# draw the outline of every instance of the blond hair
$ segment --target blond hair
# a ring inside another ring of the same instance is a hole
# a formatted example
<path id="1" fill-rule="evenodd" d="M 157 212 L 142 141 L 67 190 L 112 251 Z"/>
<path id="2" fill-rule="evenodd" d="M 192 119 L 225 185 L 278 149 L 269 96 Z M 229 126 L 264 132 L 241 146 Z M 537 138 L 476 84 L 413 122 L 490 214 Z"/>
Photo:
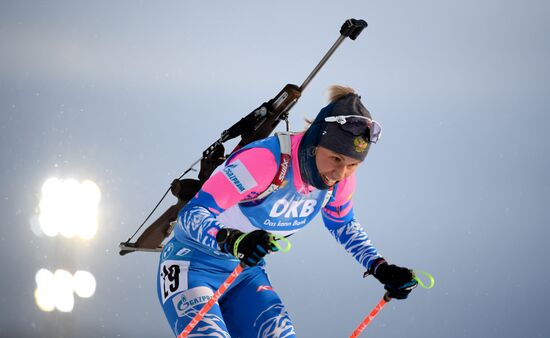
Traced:
<path id="1" fill-rule="evenodd" d="M 347 86 L 339 85 L 333 85 L 328 88 L 328 98 L 330 103 L 334 102 L 347 95 L 352 93 L 355 94 L 355 90 L 352 88 Z"/>
<path id="2" fill-rule="evenodd" d="M 356 94 L 355 90 L 352 88 L 347 86 L 339 85 L 332 85 L 327 89 L 328 99 L 330 103 L 332 103 L 338 100 L 346 95 L 351 94 L 351 93 Z M 304 119 L 306 123 L 304 130 L 306 130 L 310 127 L 314 120 L 306 117 L 304 117 Z"/>

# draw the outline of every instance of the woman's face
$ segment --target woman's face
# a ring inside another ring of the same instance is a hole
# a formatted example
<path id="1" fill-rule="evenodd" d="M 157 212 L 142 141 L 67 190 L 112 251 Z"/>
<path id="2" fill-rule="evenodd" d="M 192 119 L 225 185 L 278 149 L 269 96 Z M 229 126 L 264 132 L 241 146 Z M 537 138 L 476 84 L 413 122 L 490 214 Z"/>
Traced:
<path id="1" fill-rule="evenodd" d="M 361 161 L 332 151 L 319 145 L 316 149 L 316 155 L 315 157 L 317 168 L 323 180 L 328 187 L 333 186 L 338 182 L 352 175 L 356 170 Z"/>

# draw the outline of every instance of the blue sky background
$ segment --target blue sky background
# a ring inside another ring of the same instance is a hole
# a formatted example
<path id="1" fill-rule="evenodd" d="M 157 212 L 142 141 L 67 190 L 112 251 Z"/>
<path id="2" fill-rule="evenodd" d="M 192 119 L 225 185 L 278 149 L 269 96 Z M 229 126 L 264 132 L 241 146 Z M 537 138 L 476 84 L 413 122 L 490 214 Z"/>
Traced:
<path id="1" fill-rule="evenodd" d="M 545 1 L 282 1 L 275 2 L 245 1 L 162 1 L 0 1 L 0 212 L 2 216 L 0 242 L 0 337 L 170 337 L 170 330 L 156 298 L 155 281 L 157 254 L 137 253 L 120 258 L 116 245 L 131 235 L 170 184 L 227 127 L 277 93 L 287 82 L 300 85 L 338 36 L 339 28 L 347 18 L 364 18 L 370 25 L 356 41 L 346 40 L 302 95 L 291 114 L 292 130 L 302 130 L 304 116 L 313 117 L 326 102 L 325 89 L 335 83 L 352 86 L 363 96 L 364 102 L 384 128 L 384 134 L 358 172 L 359 187 L 355 196 L 356 214 L 381 252 L 392 262 L 432 273 L 438 282 L 433 290 L 416 289 L 408 301 L 391 301 L 366 331 L 364 337 L 550 337 L 546 290 L 550 282 L 549 245 L 550 142 L 548 138 L 550 95 L 550 4 Z M 376 281 L 362 278 L 362 268 L 338 246 L 318 220 L 292 238 L 293 251 L 267 258 L 272 282 L 288 307 L 299 337 L 347 337 L 382 296 L 383 290 Z M 102 190 L 100 225 L 96 238 L 90 242 L 34 236 L 29 221 L 36 213 L 42 182 L 51 175 L 95 180 Z M 43 313 L 34 305 L 35 272 L 41 268 L 87 269 L 97 277 L 98 287 L 93 299 L 77 299 L 72 314 Z"/>

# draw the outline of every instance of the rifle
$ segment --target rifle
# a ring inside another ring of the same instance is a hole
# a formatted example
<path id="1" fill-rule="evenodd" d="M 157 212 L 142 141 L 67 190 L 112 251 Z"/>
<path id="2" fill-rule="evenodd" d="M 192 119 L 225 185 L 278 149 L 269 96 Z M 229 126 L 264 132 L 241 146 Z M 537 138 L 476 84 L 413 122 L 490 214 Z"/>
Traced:
<path id="1" fill-rule="evenodd" d="M 275 129 L 280 122 L 284 120 L 288 130 L 288 113 L 300 97 L 302 93 L 313 78 L 328 60 L 347 36 L 354 41 L 367 25 L 366 21 L 351 18 L 345 21 L 340 30 L 340 36 L 309 75 L 299 87 L 293 84 L 288 84 L 272 99 L 264 103 L 229 128 L 222 132 L 220 138 L 213 143 L 202 153 L 202 157 L 196 161 L 178 178 L 173 180 L 170 187 L 133 235 L 125 242 L 119 243 L 120 255 L 136 251 L 156 252 L 162 250 L 162 242 L 172 232 L 178 212 L 187 202 L 193 198 L 213 172 L 226 158 L 223 143 L 240 136 L 241 140 L 231 153 L 254 141 L 268 137 Z M 142 233 L 135 242 L 131 242 L 133 238 L 145 224 L 166 196 L 170 191 L 178 199 L 177 203 L 171 206 Z M 200 167 L 198 179 L 181 179 L 200 162 Z"/>

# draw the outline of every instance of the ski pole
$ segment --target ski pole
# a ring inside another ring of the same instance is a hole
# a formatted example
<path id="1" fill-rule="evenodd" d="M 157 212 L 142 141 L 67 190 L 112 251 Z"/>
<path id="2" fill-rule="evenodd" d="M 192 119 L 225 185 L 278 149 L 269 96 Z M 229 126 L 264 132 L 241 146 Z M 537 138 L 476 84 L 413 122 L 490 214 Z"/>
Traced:
<path id="1" fill-rule="evenodd" d="M 244 268 L 244 263 L 241 262 L 233 271 L 222 284 L 210 299 L 195 316 L 189 324 L 185 328 L 177 338 L 186 338 L 193 329 L 201 320 L 204 316 L 217 301 L 220 297 L 234 281 L 240 274 Z"/>
<path id="2" fill-rule="evenodd" d="M 350 338 L 354 338 L 359 337 L 362 332 L 372 320 L 385 305 L 385 304 L 391 300 L 391 298 L 387 292 L 386 292 L 383 297 L 379 302 L 363 320 L 361 323 L 355 330 L 350 337 Z"/>
<path id="3" fill-rule="evenodd" d="M 201 309 L 184 329 L 178 336 L 177 338 L 186 338 L 191 332 L 196 325 L 201 321 L 204 316 L 212 307 L 218 300 L 226 291 L 229 287 L 242 272 L 246 266 L 242 261 L 239 264 L 226 279 L 220 286 L 209 300 Z M 286 238 L 274 235 L 270 235 L 272 243 L 277 248 L 279 252 L 288 252 L 291 247 L 290 243 Z M 286 247 L 283 248 L 276 240 L 282 240 L 286 243 Z"/>
<path id="4" fill-rule="evenodd" d="M 359 337 L 362 332 L 367 326 L 376 316 L 379 312 L 385 305 L 387 303 L 392 299 L 387 291 L 379 302 L 363 320 L 359 325 L 354 331 L 350 337 L 350 338 L 354 338 Z M 422 288 L 426 289 L 430 289 L 434 286 L 435 282 L 434 277 L 430 274 L 426 272 L 422 271 L 418 271 L 413 273 L 413 277 Z M 423 274 L 429 279 L 430 283 L 427 285 L 421 280 L 417 277 L 417 273 Z"/>

